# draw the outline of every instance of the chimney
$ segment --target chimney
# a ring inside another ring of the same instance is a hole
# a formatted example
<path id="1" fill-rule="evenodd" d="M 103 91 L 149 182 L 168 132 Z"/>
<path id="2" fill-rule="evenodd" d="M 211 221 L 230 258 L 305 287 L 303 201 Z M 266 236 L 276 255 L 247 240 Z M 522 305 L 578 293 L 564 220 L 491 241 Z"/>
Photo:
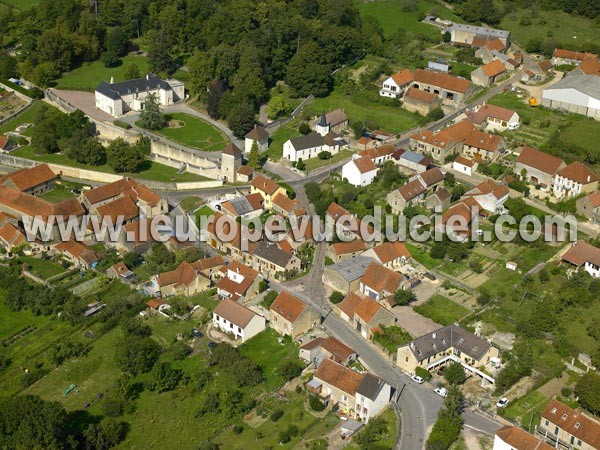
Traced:
<path id="1" fill-rule="evenodd" d="M 110 84 L 113 84 L 114 83 L 114 79 L 111 75 L 110 82 Z"/>
<path id="2" fill-rule="evenodd" d="M 146 80 L 149 80 L 149 74 L 146 74 Z"/>
<path id="3" fill-rule="evenodd" d="M 436 335 L 435 331 L 432 335 L 432 338 L 435 339 L 436 339 Z"/>

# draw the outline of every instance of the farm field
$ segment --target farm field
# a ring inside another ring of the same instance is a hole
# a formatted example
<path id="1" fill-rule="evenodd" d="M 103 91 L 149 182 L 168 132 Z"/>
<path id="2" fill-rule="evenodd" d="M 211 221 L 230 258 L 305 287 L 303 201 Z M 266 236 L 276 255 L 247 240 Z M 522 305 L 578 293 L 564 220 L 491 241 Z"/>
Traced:
<path id="1" fill-rule="evenodd" d="M 182 125 L 160 129 L 158 133 L 172 140 L 197 149 L 205 151 L 220 151 L 228 144 L 229 140 L 222 132 L 207 122 L 191 115 L 183 113 L 174 113 L 166 116 L 168 120 Z"/>
<path id="2" fill-rule="evenodd" d="M 142 77 L 148 72 L 148 62 L 145 56 L 136 55 L 135 53 L 131 53 L 122 58 L 122 64 L 116 67 L 110 68 L 105 67 L 101 61 L 96 61 L 89 63 L 85 63 L 81 66 L 63 75 L 56 83 L 54 87 L 58 89 L 87 91 L 92 93 L 102 81 L 110 82 L 111 76 L 115 82 L 125 81 L 125 73 L 130 65 L 136 64 Z"/>
<path id="3" fill-rule="evenodd" d="M 418 21 L 419 14 L 432 14 L 442 18 L 449 19 L 458 22 L 464 22 L 458 16 L 438 2 L 431 0 L 422 0 L 413 3 L 409 2 L 403 2 L 396 0 L 356 0 L 354 1 L 363 17 L 370 16 L 376 17 L 380 23 L 386 36 L 392 35 L 398 28 L 402 28 L 408 32 L 417 34 L 420 33 L 430 36 L 438 36 L 440 32 L 438 28 Z"/>

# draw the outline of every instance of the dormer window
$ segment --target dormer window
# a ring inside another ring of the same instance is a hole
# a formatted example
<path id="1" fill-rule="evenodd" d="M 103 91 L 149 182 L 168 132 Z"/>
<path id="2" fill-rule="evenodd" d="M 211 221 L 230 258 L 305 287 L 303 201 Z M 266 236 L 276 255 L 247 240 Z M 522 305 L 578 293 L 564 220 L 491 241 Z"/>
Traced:
<path id="1" fill-rule="evenodd" d="M 580 423 L 578 422 L 576 422 L 575 427 L 577 429 L 581 428 L 580 427 Z"/>
<path id="2" fill-rule="evenodd" d="M 554 408 L 552 408 L 551 413 L 554 414 L 558 411 L 557 410 L 554 406 Z"/>
<path id="3" fill-rule="evenodd" d="M 562 420 L 566 420 L 567 418 L 567 414 L 564 414 L 561 416 Z"/>

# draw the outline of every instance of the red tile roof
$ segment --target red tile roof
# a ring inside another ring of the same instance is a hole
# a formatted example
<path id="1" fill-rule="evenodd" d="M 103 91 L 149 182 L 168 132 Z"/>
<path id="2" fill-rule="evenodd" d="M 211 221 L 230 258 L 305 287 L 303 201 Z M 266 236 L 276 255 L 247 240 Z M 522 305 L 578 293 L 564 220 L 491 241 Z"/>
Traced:
<path id="1" fill-rule="evenodd" d="M 563 254 L 561 259 L 579 267 L 584 265 L 587 262 L 592 263 L 597 266 L 600 266 L 600 249 L 584 241 L 578 241 L 572 245 L 570 249 L 564 254 Z"/>
<path id="2" fill-rule="evenodd" d="M 63 220 L 68 219 L 69 216 L 73 216 L 78 217 L 83 215 L 85 211 L 77 199 L 74 198 L 65 200 L 58 203 L 51 203 L 39 198 L 16 189 L 5 186 L 0 186 L 0 203 L 25 215 L 33 217 L 39 215 L 44 220 L 48 220 L 48 217 L 53 215 Z"/>
<path id="3" fill-rule="evenodd" d="M 81 259 L 88 264 L 98 260 L 98 256 L 96 254 L 91 248 L 84 244 L 80 242 L 73 240 L 61 242 L 55 245 L 55 249 L 71 255 L 71 257 Z"/>
<path id="4" fill-rule="evenodd" d="M 500 39 L 496 38 L 492 40 L 486 40 L 484 46 L 490 50 L 491 51 L 495 50 L 499 51 L 503 51 L 506 47 L 504 43 L 503 43 Z"/>
<path id="5" fill-rule="evenodd" d="M 30 168 L 22 169 L 4 176 L 0 178 L 0 184 L 6 185 L 24 191 L 28 190 L 56 179 L 57 175 L 53 172 L 47 164 L 43 164 Z"/>
<path id="6" fill-rule="evenodd" d="M 579 52 L 563 49 L 556 48 L 553 53 L 553 57 L 574 60 L 582 62 L 585 59 L 591 57 L 596 57 L 596 55 L 589 53 Z"/>
<path id="7" fill-rule="evenodd" d="M 359 157 L 361 158 L 353 159 L 352 162 L 358 169 L 361 174 L 364 174 L 372 171 L 377 170 L 377 166 L 374 163 L 371 158 L 367 157 Z"/>
<path id="8" fill-rule="evenodd" d="M 553 156 L 531 147 L 524 146 L 517 160 L 518 163 L 537 169 L 547 174 L 552 175 L 557 172 L 562 164 L 564 164 L 563 160 L 557 157 Z"/>
<path id="9" fill-rule="evenodd" d="M 567 166 L 559 171 L 558 175 L 581 184 L 584 185 L 598 181 L 598 176 L 594 172 L 581 162 L 577 161 Z"/>
<path id="10" fill-rule="evenodd" d="M 353 321 L 354 314 L 358 305 L 363 301 L 364 297 L 354 292 L 349 292 L 346 296 L 343 301 L 336 306 L 342 311 Z"/>
<path id="11" fill-rule="evenodd" d="M 227 292 L 233 296 L 240 295 L 245 295 L 258 275 L 258 272 L 246 265 L 234 259 L 229 265 L 221 267 L 220 271 L 224 274 L 224 277 L 219 280 L 216 285 L 217 289 Z M 228 270 L 239 273 L 245 278 L 239 283 L 227 277 Z"/>
<path id="12" fill-rule="evenodd" d="M 510 109 L 488 104 L 484 104 L 475 112 L 471 114 L 470 120 L 475 123 L 480 124 L 488 118 L 493 118 L 506 121 L 510 120 L 515 113 L 515 111 Z"/>
<path id="13" fill-rule="evenodd" d="M 383 308 L 381 305 L 374 300 L 366 296 L 357 306 L 355 310 L 355 315 L 357 316 L 365 322 L 370 323 L 373 318 L 379 310 Z"/>
<path id="14" fill-rule="evenodd" d="M 579 67 L 582 72 L 587 75 L 593 75 L 600 76 L 600 62 L 594 54 L 593 57 L 589 57 L 584 59 L 584 60 Z"/>
<path id="15" fill-rule="evenodd" d="M 348 394 L 354 396 L 357 389 L 363 380 L 364 375 L 358 373 L 353 370 L 331 360 L 325 358 L 321 363 L 313 376 L 325 383 L 335 387 Z"/>
<path id="16" fill-rule="evenodd" d="M 92 205 L 103 202 L 110 199 L 121 195 L 130 197 L 132 201 L 136 202 L 140 200 L 152 206 L 156 206 L 160 201 L 160 196 L 150 189 L 136 180 L 131 178 L 124 178 L 111 183 L 97 187 L 89 191 L 85 191 L 83 195 Z"/>
<path id="17" fill-rule="evenodd" d="M 103 205 L 99 206 L 96 210 L 101 219 L 109 216 L 113 224 L 117 224 L 117 218 L 122 215 L 123 222 L 127 222 L 139 216 L 139 209 L 131 198 L 127 196 L 124 196 Z"/>
<path id="18" fill-rule="evenodd" d="M 257 189 L 266 193 L 267 195 L 271 195 L 281 187 L 279 184 L 272 180 L 263 176 L 264 175 L 259 175 L 251 182 L 251 186 Z"/>
<path id="19" fill-rule="evenodd" d="M 425 192 L 426 188 L 419 179 L 415 179 L 398 188 L 400 194 L 405 201 L 409 201 L 415 198 L 419 195 Z"/>
<path id="20" fill-rule="evenodd" d="M 520 450 L 554 450 L 554 447 L 547 444 L 541 440 L 523 430 L 522 430 L 515 426 L 505 426 L 497 431 L 496 435 L 512 448 Z"/>
<path id="21" fill-rule="evenodd" d="M 454 162 L 469 167 L 473 167 L 476 163 L 474 160 L 460 156 L 459 156 L 455 158 Z"/>
<path id="22" fill-rule="evenodd" d="M 413 87 L 410 87 L 406 92 L 404 96 L 404 100 L 409 99 L 418 101 L 423 103 L 430 104 L 435 102 L 438 97 L 434 94 L 429 92 L 423 91 Z"/>
<path id="23" fill-rule="evenodd" d="M 362 157 L 368 157 L 374 160 L 374 159 L 385 156 L 393 154 L 395 150 L 394 146 L 390 144 L 386 144 L 360 151 L 357 153 Z M 365 139 L 370 139 L 369 137 Z"/>
<path id="24" fill-rule="evenodd" d="M 146 305 L 151 308 L 157 310 L 158 310 L 159 307 L 167 303 L 159 299 L 152 299 L 148 301 L 147 301 Z"/>
<path id="25" fill-rule="evenodd" d="M 348 242 L 341 242 L 332 244 L 331 246 L 334 253 L 339 256 L 340 255 L 364 251 L 367 249 L 366 243 L 361 239 L 355 239 Z"/>
<path id="26" fill-rule="evenodd" d="M 404 278 L 403 275 L 385 267 L 373 261 L 368 267 L 361 280 L 361 283 L 367 286 L 371 289 L 381 294 L 384 291 L 391 293 L 395 293 L 399 288 Z"/>
<path id="27" fill-rule="evenodd" d="M 547 419 L 558 426 L 577 439 L 588 444 L 591 448 L 600 449 L 600 423 L 586 416 L 579 410 L 574 410 L 566 405 L 552 398 L 542 413 L 542 418 Z"/>
<path id="28" fill-rule="evenodd" d="M 590 202 L 594 208 L 600 206 L 600 191 L 596 191 L 588 195 L 587 197 Z"/>
<path id="29" fill-rule="evenodd" d="M 471 196 L 486 195 L 491 193 L 497 200 L 509 194 L 509 190 L 507 186 L 497 184 L 492 180 L 489 179 L 472 188 L 463 195 L 467 197 Z"/>
<path id="30" fill-rule="evenodd" d="M 290 199 L 286 194 L 279 193 L 272 199 L 272 203 L 278 207 L 285 212 L 290 213 L 302 207 L 301 203 L 299 201 Z"/>
<path id="31" fill-rule="evenodd" d="M 17 228 L 10 223 L 6 222 L 0 229 L 0 238 L 8 245 L 12 247 L 17 246 L 23 243 L 28 242 L 26 236 Z"/>
<path id="32" fill-rule="evenodd" d="M 501 136 L 480 131 L 481 130 L 473 130 L 467 137 L 464 142 L 464 146 L 465 145 L 479 149 L 485 150 L 490 152 L 494 152 L 500 149 L 502 145 L 503 141 Z"/>
<path id="33" fill-rule="evenodd" d="M 402 242 L 398 241 L 388 242 L 380 244 L 373 248 L 373 249 L 381 263 L 384 264 L 399 259 L 403 257 L 407 259 L 411 257 L 410 253 Z"/>
<path id="34" fill-rule="evenodd" d="M 229 299 L 224 299 L 219 302 L 213 312 L 215 314 L 227 320 L 233 324 L 241 328 L 244 329 L 257 314 L 248 308 Z"/>
<path id="35" fill-rule="evenodd" d="M 409 69 L 406 68 L 396 73 L 391 76 L 392 78 L 398 86 L 403 86 L 413 81 L 414 77 L 412 73 Z"/>
<path id="36" fill-rule="evenodd" d="M 275 312 L 276 313 L 291 323 L 295 322 L 307 307 L 308 306 L 299 299 L 286 291 L 281 291 L 270 307 L 271 312 Z"/>
<path id="37" fill-rule="evenodd" d="M 190 263 L 183 261 L 177 268 L 171 271 L 159 274 L 157 278 L 158 285 L 162 287 L 173 285 L 177 286 L 180 285 L 190 285 L 196 278 L 199 274 L 198 272 Z"/>
<path id="38" fill-rule="evenodd" d="M 489 63 L 485 64 L 481 67 L 486 75 L 491 78 L 496 76 L 506 71 L 506 69 L 502 61 L 498 60 L 494 60 Z"/>
<path id="39" fill-rule="evenodd" d="M 447 74 L 429 71 L 424 69 L 416 69 L 414 76 L 414 81 L 417 83 L 423 83 L 443 88 L 452 91 L 465 94 L 471 85 L 470 81 L 452 76 Z"/>
<path id="40" fill-rule="evenodd" d="M 245 138 L 259 141 L 268 138 L 269 136 L 265 129 L 255 124 L 254 128 L 249 132 L 245 135 Z"/>

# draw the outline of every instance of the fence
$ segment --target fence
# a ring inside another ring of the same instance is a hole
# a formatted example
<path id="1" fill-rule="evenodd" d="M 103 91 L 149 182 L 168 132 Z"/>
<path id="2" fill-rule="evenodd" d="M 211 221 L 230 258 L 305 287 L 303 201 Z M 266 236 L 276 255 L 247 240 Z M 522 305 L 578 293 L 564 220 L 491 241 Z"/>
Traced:
<path id="1" fill-rule="evenodd" d="M 78 109 L 67 101 L 55 94 L 49 89 L 46 89 L 44 92 L 46 98 L 55 103 L 60 107 L 65 110 L 69 112 L 73 112 Z"/>
<path id="2" fill-rule="evenodd" d="M 26 105 L 22 108 L 14 112 L 8 116 L 4 118 L 0 119 L 0 125 L 2 125 L 7 122 L 24 112 L 29 108 L 31 107 L 34 102 L 30 99 L 27 99 L 28 103 L 27 105 Z M 15 95 L 15 91 L 10 91 L 9 95 Z"/>

